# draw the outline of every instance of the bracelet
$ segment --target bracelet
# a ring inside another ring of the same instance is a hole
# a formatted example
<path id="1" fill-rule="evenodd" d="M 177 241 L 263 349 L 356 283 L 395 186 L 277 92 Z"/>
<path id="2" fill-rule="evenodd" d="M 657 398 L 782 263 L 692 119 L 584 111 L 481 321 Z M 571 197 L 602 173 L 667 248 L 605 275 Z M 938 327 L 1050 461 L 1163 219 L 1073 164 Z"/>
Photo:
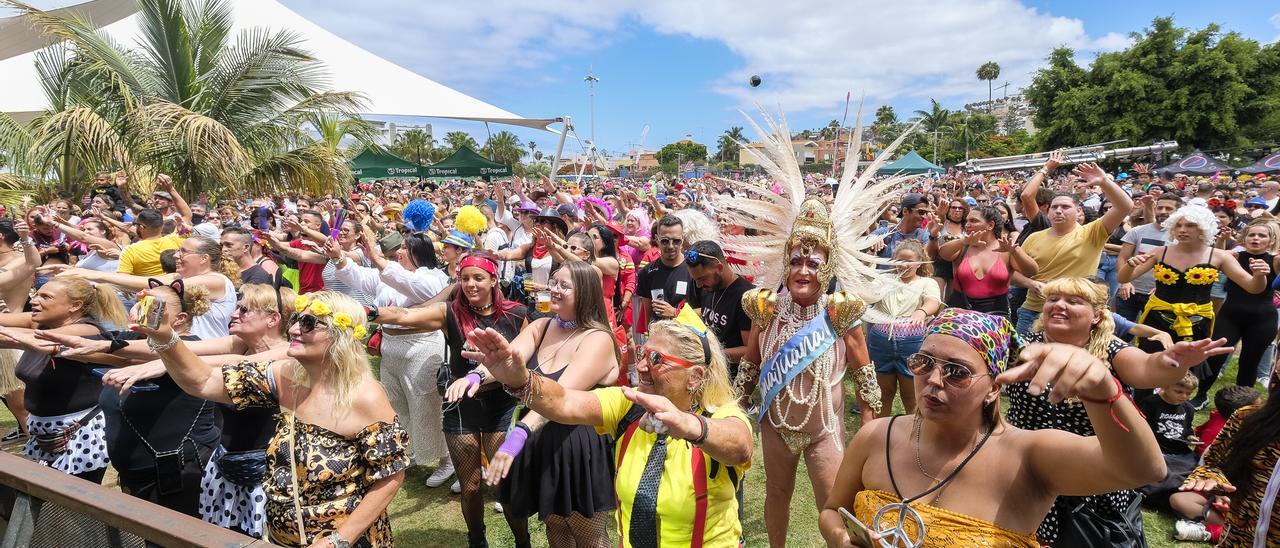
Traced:
<path id="1" fill-rule="evenodd" d="M 1122 383 L 1114 374 L 1112 378 L 1117 388 L 1116 393 L 1105 400 L 1088 399 L 1081 396 L 1076 397 L 1083 402 L 1108 405 L 1111 419 L 1118 426 L 1126 433 L 1131 430 L 1119 420 L 1115 412 L 1114 403 L 1120 399 L 1125 393 Z"/>
<path id="2" fill-rule="evenodd" d="M 689 440 L 694 446 L 701 446 L 706 440 L 709 434 L 709 420 L 704 415 L 698 414 L 694 415 L 699 419 L 701 426 L 701 432 L 699 436 L 693 440 Z"/>
<path id="3" fill-rule="evenodd" d="M 148 345 L 151 350 L 156 353 L 168 351 L 174 347 L 180 340 L 176 332 L 171 332 L 171 337 L 169 341 L 157 344 L 154 339 L 148 337 Z"/>
<path id="4" fill-rule="evenodd" d="M 111 339 L 109 348 L 105 353 L 112 354 L 128 346 L 128 341 L 120 339 Z"/>
<path id="5" fill-rule="evenodd" d="M 518 399 L 522 399 L 525 393 L 529 388 L 532 375 L 532 371 L 526 369 L 526 378 L 524 383 L 518 386 L 513 386 L 504 384 L 503 387 L 504 391 L 510 395 Z"/>
<path id="6" fill-rule="evenodd" d="M 484 383 L 488 378 L 484 370 L 479 367 L 476 367 L 469 371 L 468 375 L 474 374 L 479 378 L 477 383 Z"/>
<path id="7" fill-rule="evenodd" d="M 523 430 L 527 434 L 531 435 L 532 433 L 531 429 L 522 421 L 517 421 L 513 426 L 513 428 Z"/>

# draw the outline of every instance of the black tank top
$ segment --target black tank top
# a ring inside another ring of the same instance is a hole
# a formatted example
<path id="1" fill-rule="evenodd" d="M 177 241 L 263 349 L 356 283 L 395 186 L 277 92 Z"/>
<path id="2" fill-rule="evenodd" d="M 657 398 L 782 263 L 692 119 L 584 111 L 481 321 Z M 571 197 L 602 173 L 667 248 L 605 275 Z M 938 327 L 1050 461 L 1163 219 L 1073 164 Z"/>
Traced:
<path id="1" fill-rule="evenodd" d="M 1274 292 L 1271 288 L 1277 277 L 1277 273 L 1273 269 L 1267 276 L 1267 285 L 1261 293 L 1255 294 L 1249 292 L 1228 278 L 1225 286 L 1226 298 L 1223 307 L 1238 311 L 1246 310 L 1266 311 L 1274 308 L 1272 301 L 1272 296 Z M 1237 255 L 1237 261 L 1246 272 L 1250 272 L 1249 263 L 1250 259 L 1259 259 L 1265 261 L 1269 265 L 1274 264 L 1275 256 L 1269 253 L 1254 255 L 1242 250 Z"/>
<path id="2" fill-rule="evenodd" d="M 44 417 L 60 416 L 89 409 L 97 405 L 103 386 L 100 379 L 92 373 L 92 369 L 104 366 L 26 350 L 19 359 L 15 367 L 16 376 L 26 384 L 24 404 L 29 413 Z M 96 321 L 85 319 L 79 322 L 99 329 L 100 336 L 91 338 L 106 338 L 105 331 Z"/>
<path id="3" fill-rule="evenodd" d="M 446 311 L 445 334 L 449 356 L 448 363 L 452 379 L 460 379 L 477 366 L 476 362 L 464 358 L 461 354 L 465 341 L 460 328 L 457 316 L 453 314 L 451 303 L 447 303 L 445 307 Z M 481 329 L 492 328 L 497 331 L 508 341 L 514 340 L 519 333 L 526 313 L 524 305 L 519 305 L 495 321 L 499 314 L 495 312 L 488 316 L 476 315 L 476 327 Z M 496 383 L 491 383 L 486 385 L 482 385 L 479 392 L 497 389 L 500 385 Z"/>

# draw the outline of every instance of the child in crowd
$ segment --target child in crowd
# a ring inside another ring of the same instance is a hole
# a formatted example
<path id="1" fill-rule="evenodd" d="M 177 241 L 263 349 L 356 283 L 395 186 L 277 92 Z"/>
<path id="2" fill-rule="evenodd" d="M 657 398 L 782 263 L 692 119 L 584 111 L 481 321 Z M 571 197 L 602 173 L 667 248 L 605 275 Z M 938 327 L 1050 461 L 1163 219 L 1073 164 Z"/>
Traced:
<path id="1" fill-rule="evenodd" d="M 1180 491 L 1169 496 L 1169 506 L 1179 519 L 1175 524 L 1174 537 L 1179 540 L 1218 542 L 1223 534 L 1222 525 L 1206 523 L 1204 517 L 1208 508 L 1208 499 L 1198 492 Z M 1227 421 L 1238 409 L 1254 403 L 1260 398 L 1259 392 L 1250 387 L 1231 385 L 1220 389 L 1214 396 L 1214 408 L 1207 421 L 1195 429 L 1195 435 L 1201 443 L 1195 447 L 1197 455 L 1202 456 L 1205 449 L 1217 438 L 1218 434 Z"/>
<path id="2" fill-rule="evenodd" d="M 1170 495 L 1176 492 L 1187 476 L 1197 464 L 1197 459 L 1189 444 L 1200 442 L 1193 433 L 1192 423 L 1196 410 L 1188 401 L 1199 385 L 1199 380 L 1193 373 L 1188 372 L 1182 379 L 1139 402 L 1138 407 L 1145 417 L 1156 437 L 1168 469 L 1166 477 L 1162 480 L 1139 489 L 1147 498 L 1147 502 L 1163 506 L 1168 504 Z"/>

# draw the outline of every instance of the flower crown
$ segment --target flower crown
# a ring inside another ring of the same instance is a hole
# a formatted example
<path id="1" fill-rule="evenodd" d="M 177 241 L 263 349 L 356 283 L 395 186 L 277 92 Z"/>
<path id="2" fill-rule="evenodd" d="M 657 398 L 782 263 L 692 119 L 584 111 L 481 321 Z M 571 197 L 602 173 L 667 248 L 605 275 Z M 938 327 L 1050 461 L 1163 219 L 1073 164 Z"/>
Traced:
<path id="1" fill-rule="evenodd" d="M 344 312 L 334 313 L 331 307 L 327 304 L 318 300 L 313 300 L 309 295 L 299 295 L 294 302 L 294 309 L 297 314 L 308 313 L 320 319 L 332 315 L 332 325 L 337 328 L 346 329 L 351 329 L 355 339 L 362 341 L 368 331 L 363 323 L 356 323 L 351 315 Z"/>

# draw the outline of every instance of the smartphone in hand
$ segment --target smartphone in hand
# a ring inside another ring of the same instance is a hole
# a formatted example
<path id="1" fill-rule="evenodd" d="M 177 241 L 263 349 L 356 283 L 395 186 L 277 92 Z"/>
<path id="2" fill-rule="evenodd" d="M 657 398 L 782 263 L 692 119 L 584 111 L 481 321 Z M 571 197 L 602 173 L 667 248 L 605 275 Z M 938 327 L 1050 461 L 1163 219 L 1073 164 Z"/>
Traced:
<path id="1" fill-rule="evenodd" d="M 852 514 L 847 509 L 840 507 L 838 511 L 844 519 L 850 540 L 855 544 L 869 547 L 874 546 L 869 529 Z"/>
<path id="2" fill-rule="evenodd" d="M 139 302 L 138 325 L 154 330 L 158 329 L 165 316 L 166 302 L 151 295 L 147 295 Z"/>

